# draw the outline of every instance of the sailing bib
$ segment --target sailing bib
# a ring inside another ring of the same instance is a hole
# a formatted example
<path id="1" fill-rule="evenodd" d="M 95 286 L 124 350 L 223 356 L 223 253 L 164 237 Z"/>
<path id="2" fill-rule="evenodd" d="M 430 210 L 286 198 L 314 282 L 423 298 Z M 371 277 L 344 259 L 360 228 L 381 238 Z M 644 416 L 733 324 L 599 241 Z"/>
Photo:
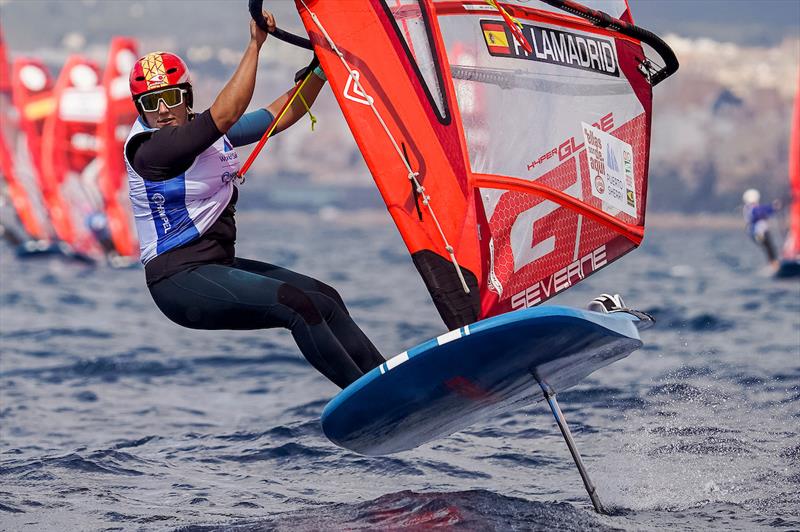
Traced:
<path id="1" fill-rule="evenodd" d="M 157 256 L 196 239 L 212 226 L 226 207 L 233 193 L 233 179 L 239 169 L 238 156 L 227 137 L 224 135 L 197 157 L 190 168 L 180 175 L 161 181 L 154 181 L 143 178 L 133 168 L 125 150 L 125 156 L 131 201 L 140 245 L 141 260 L 145 264 Z M 131 139 L 138 135 L 154 131 L 138 119 L 133 126 L 125 144 L 126 149 Z"/>

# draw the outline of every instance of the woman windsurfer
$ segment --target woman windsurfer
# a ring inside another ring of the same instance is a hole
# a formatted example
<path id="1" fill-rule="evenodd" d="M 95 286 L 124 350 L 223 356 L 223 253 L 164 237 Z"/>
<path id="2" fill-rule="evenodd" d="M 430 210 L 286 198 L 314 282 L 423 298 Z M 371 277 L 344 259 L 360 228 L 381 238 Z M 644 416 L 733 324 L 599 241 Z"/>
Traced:
<path id="1" fill-rule="evenodd" d="M 207 111 L 197 114 L 192 113 L 192 87 L 187 67 L 179 57 L 167 52 L 154 52 L 139 59 L 130 73 L 131 92 L 140 115 L 126 142 L 124 152 L 147 286 L 157 306 L 169 319 L 187 328 L 244 330 L 281 327 L 289 329 L 306 359 L 320 372 L 342 389 L 385 359 L 353 321 L 337 291 L 322 282 L 275 265 L 236 257 L 234 247 L 236 232 L 234 216 L 238 190 L 233 181 L 239 170 L 239 159 L 233 147 L 249 144 L 260 138 L 289 97 L 288 92 L 263 109 L 244 114 L 254 92 L 258 54 L 268 35 L 251 22 L 249 43 L 235 72 Z M 306 102 L 312 103 L 325 83 L 324 73 L 317 67 L 301 91 Z M 294 124 L 305 112 L 305 108 L 291 104 L 276 132 Z M 264 11 L 270 32 L 276 27 L 273 15 Z"/>
<path id="2" fill-rule="evenodd" d="M 769 226 L 769 220 L 780 207 L 780 202 L 774 201 L 770 204 L 760 204 L 760 192 L 755 189 L 748 189 L 743 193 L 742 200 L 744 204 L 743 209 L 743 215 L 749 236 L 764 250 L 771 267 L 777 269 L 779 264 L 777 252 L 770 233 Z"/>

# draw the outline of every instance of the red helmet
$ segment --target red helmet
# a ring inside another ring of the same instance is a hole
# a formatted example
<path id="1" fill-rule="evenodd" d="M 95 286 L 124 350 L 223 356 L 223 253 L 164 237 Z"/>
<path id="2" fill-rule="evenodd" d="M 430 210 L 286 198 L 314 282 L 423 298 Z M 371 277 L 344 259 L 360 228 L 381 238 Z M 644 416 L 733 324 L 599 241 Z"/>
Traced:
<path id="1" fill-rule="evenodd" d="M 130 73 L 130 90 L 134 100 L 139 96 L 150 91 L 172 86 L 185 85 L 191 86 L 191 80 L 188 68 L 182 59 L 174 54 L 166 52 L 154 52 L 146 55 L 137 60 Z"/>

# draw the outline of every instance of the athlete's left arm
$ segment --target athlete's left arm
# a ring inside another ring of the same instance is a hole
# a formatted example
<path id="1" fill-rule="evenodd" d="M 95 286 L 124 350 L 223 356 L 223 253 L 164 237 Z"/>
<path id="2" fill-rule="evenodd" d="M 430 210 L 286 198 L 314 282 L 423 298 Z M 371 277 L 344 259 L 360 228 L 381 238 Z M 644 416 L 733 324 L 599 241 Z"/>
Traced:
<path id="1" fill-rule="evenodd" d="M 259 141 L 273 121 L 273 115 L 265 109 L 258 109 L 258 110 L 244 114 L 229 130 L 226 134 L 234 147 L 247 145 Z"/>
<path id="2" fill-rule="evenodd" d="M 298 96 L 278 123 L 275 132 L 279 132 L 287 128 L 299 120 L 307 111 L 306 107 Z M 310 108 L 312 105 L 326 81 L 313 72 L 301 91 L 301 95 Z M 293 88 L 292 88 L 273 102 L 266 108 L 273 116 L 277 116 L 291 95 Z"/>

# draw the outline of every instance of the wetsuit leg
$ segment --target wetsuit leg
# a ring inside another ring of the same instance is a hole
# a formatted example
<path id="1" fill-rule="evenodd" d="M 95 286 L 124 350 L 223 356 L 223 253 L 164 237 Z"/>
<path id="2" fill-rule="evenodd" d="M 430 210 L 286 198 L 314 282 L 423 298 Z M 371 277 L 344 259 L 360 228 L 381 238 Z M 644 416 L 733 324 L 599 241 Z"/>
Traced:
<path id="1" fill-rule="evenodd" d="M 778 257 L 777 252 L 769 231 L 765 231 L 763 237 L 763 242 L 762 244 L 765 250 L 767 257 L 770 262 L 776 262 Z"/>
<path id="2" fill-rule="evenodd" d="M 365 373 L 386 361 L 375 346 L 352 319 L 339 293 L 332 287 L 309 276 L 278 266 L 258 261 L 236 257 L 233 267 L 282 281 L 303 291 L 314 303 L 321 312 L 324 319 L 357 366 Z"/>
<path id="3" fill-rule="evenodd" d="M 338 386 L 344 388 L 363 374 L 331 329 L 312 299 L 301 290 L 283 281 L 224 265 L 208 264 L 177 273 L 150 286 L 150 290 L 156 304 L 167 317 L 182 326 L 198 329 L 229 329 L 244 330 L 280 327 L 289 329 L 306 359 L 319 371 Z"/>

